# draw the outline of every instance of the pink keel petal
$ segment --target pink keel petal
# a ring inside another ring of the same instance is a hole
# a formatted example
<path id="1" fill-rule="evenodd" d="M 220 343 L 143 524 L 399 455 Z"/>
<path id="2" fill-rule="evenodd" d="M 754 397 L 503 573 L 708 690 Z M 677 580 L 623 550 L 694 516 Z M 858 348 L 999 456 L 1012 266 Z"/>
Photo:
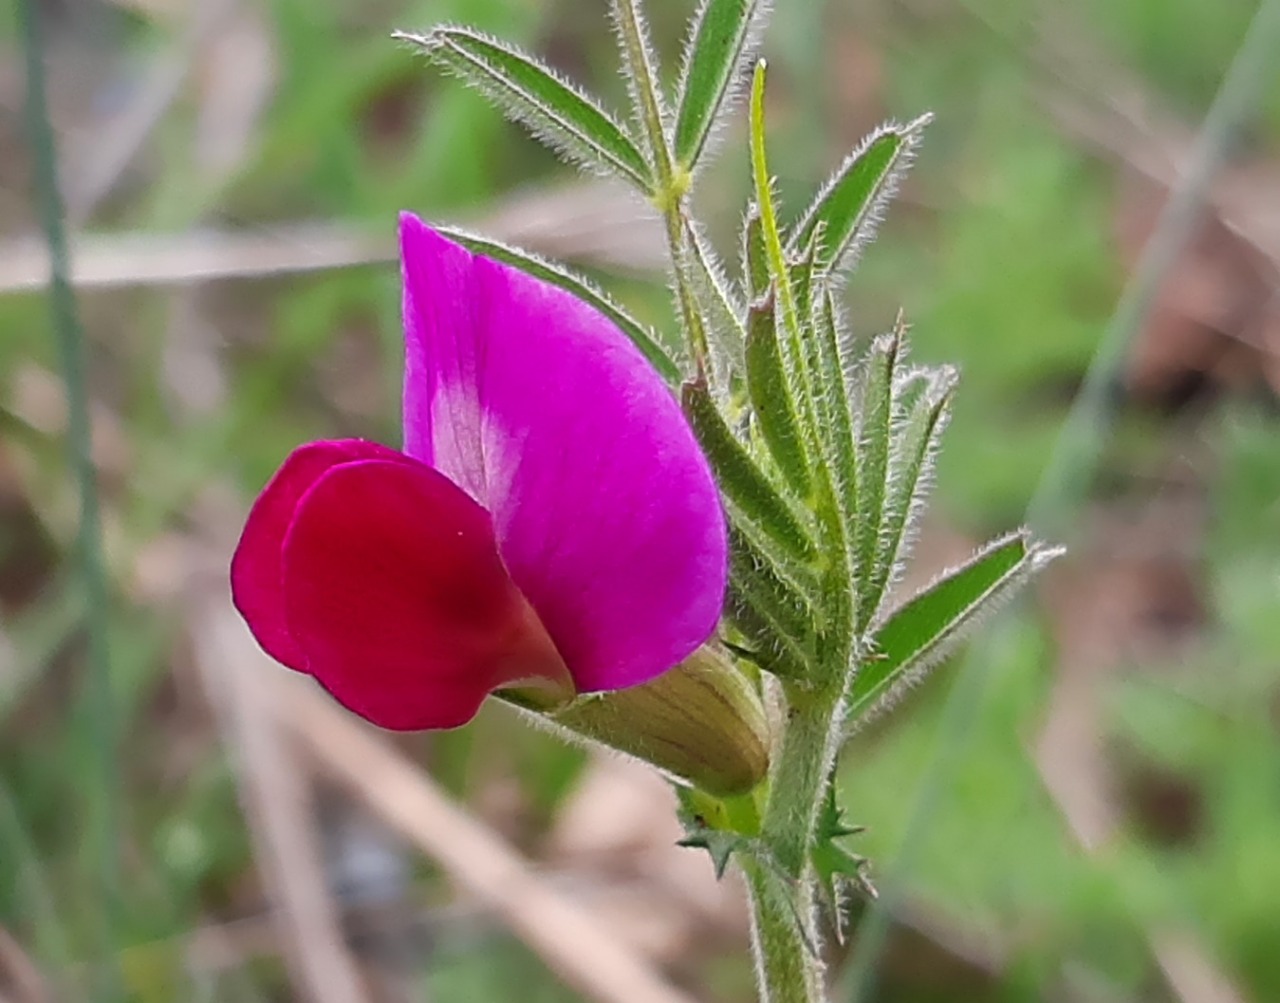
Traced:
<path id="1" fill-rule="evenodd" d="M 500 550 L 513 578 L 545 624 L 581 690 L 615 689 L 652 679 L 692 652 L 713 632 L 722 608 L 727 570 L 725 525 L 715 482 L 673 395 L 639 351 L 606 319 L 568 294 L 491 260 L 475 257 L 406 214 L 401 221 L 407 351 L 405 394 L 406 449 L 449 475 L 492 513 Z"/>
<path id="2" fill-rule="evenodd" d="M 320 477 L 335 465 L 360 459 L 401 457 L 395 450 L 363 440 L 334 440 L 309 443 L 294 450 L 264 489 L 251 510 L 231 563 L 231 585 L 234 603 L 263 649 L 278 661 L 298 671 L 307 671 L 306 661 L 287 628 L 282 593 L 282 550 L 285 536 L 299 501 Z"/>
<path id="3" fill-rule="evenodd" d="M 498 555 L 488 514 L 439 472 L 404 457 L 344 463 L 323 475 L 301 501 L 284 543 L 284 601 L 289 628 L 312 673 L 340 702 L 377 725 L 396 730 L 454 727 L 468 722 L 491 691 L 521 680 L 542 679 L 564 688 L 571 686 L 564 665 L 541 624 L 508 575 Z"/>

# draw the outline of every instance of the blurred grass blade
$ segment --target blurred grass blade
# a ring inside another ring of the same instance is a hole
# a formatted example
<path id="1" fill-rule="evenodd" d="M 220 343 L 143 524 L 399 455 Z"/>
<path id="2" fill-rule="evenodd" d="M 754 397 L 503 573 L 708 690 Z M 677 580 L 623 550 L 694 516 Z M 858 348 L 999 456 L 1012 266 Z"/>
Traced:
<path id="1" fill-rule="evenodd" d="M 813 539 L 800 516 L 769 480 L 723 418 L 704 380 L 685 383 L 682 393 L 682 402 L 685 412 L 710 462 L 728 502 L 757 527 L 762 535 L 772 542 L 789 561 L 810 562 L 816 553 Z"/>
<path id="2" fill-rule="evenodd" d="M 926 115 L 906 125 L 889 124 L 871 134 L 844 162 L 823 187 L 789 234 L 788 247 L 795 252 L 807 245 L 820 225 L 825 230 L 818 265 L 835 270 L 870 238 L 887 202 L 891 198 L 930 117 Z"/>
<path id="3" fill-rule="evenodd" d="M 640 150 L 620 124 L 595 101 L 547 67 L 505 43 L 462 27 L 439 27 L 424 35 L 397 33 L 393 36 L 421 47 L 424 53 L 494 101 L 505 114 L 529 128 L 536 136 L 580 165 L 621 175 L 646 192 L 652 189 L 653 173 Z"/>
<path id="4" fill-rule="evenodd" d="M 968 631 L 1025 583 L 1029 577 L 1061 553 L 1060 549 L 1048 547 L 1032 540 L 1025 530 L 991 542 L 963 565 L 944 574 L 893 613 L 875 635 L 873 654 L 867 659 L 853 681 L 847 713 L 847 723 L 854 729 L 893 705 L 905 690 L 920 682 L 928 671 L 952 650 Z"/>
<path id="5" fill-rule="evenodd" d="M 442 226 L 437 228 L 440 232 L 473 252 L 515 267 L 526 273 L 563 289 L 596 309 L 619 327 L 664 377 L 673 384 L 680 379 L 680 368 L 677 362 L 656 339 L 651 331 L 631 316 L 609 296 L 587 279 L 539 256 L 455 227 Z"/>
<path id="6" fill-rule="evenodd" d="M 35 0 L 19 0 L 18 9 L 25 63 L 25 123 L 32 150 L 39 214 L 50 257 L 49 308 L 66 390 L 69 464 L 76 481 L 80 506 L 75 559 L 85 598 L 88 677 L 79 709 L 87 720 L 84 732 L 93 762 L 85 767 L 91 810 L 84 830 L 96 871 L 93 886 L 100 904 L 96 933 L 95 997 L 105 1001 L 123 998 L 117 943 L 121 905 L 116 798 L 120 790 L 116 749 L 115 696 L 111 671 L 109 644 L 108 580 L 104 557 L 97 475 L 93 460 L 84 339 L 71 282 L 64 205 L 59 187 L 57 148 L 46 99 L 45 50 L 41 34 L 41 10 Z"/>
<path id="7" fill-rule="evenodd" d="M 720 111 L 732 97 L 741 72 L 741 66 L 752 50 L 767 17 L 769 4 L 763 0 L 703 0 L 694 18 L 684 53 L 674 137 L 674 155 L 677 163 L 688 171 L 695 168 L 714 128 Z"/>
<path id="8" fill-rule="evenodd" d="M 957 374 L 952 367 L 942 367 L 913 378 L 912 383 L 923 387 L 895 385 L 894 398 L 909 397 L 908 402 L 897 399 L 893 402 L 893 437 L 878 544 L 879 548 L 871 579 L 865 587 L 867 608 L 877 613 L 890 585 L 896 580 L 908 553 L 914 534 L 914 525 L 921 512 L 932 484 L 933 470 L 942 435 L 947 425 Z"/>

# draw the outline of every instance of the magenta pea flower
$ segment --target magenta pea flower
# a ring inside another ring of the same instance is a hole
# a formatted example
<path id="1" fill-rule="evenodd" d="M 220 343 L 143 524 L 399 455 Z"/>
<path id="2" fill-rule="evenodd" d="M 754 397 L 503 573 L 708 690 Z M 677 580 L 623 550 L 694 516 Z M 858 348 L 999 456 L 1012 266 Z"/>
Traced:
<path id="1" fill-rule="evenodd" d="M 488 693 L 511 687 L 545 688 L 554 702 L 582 693 L 631 687 L 658 676 L 696 650 L 714 631 L 723 603 L 728 568 L 724 517 L 712 474 L 672 394 L 644 357 L 610 321 L 566 292 L 451 243 L 410 214 L 400 224 L 406 352 L 403 452 L 361 440 L 316 441 L 294 450 L 254 504 L 232 562 L 233 600 L 264 650 L 286 666 L 311 675 L 342 704 L 381 727 L 398 730 L 457 727 L 471 719 Z"/>

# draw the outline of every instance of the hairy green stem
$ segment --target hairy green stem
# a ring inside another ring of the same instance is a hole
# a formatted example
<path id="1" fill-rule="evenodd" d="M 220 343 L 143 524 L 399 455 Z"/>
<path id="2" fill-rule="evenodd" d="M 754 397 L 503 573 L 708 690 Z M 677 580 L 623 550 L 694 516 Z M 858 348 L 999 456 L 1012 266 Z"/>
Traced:
<path id="1" fill-rule="evenodd" d="M 823 999 L 820 964 L 813 958 L 804 935 L 798 924 L 794 891 L 781 883 L 758 863 L 751 861 L 744 865 L 752 917 L 752 942 L 761 1003 L 820 1003 Z"/>
<path id="2" fill-rule="evenodd" d="M 615 13 L 624 53 L 633 84 L 640 117 L 658 176 L 658 186 L 651 196 L 656 207 L 662 212 L 674 273 L 677 299 L 690 349 L 699 375 L 705 372 L 708 353 L 706 327 L 701 316 L 691 278 L 684 205 L 692 179 L 688 172 L 677 168 L 673 160 L 654 69 L 649 58 L 649 47 L 635 0 L 615 0 Z"/>
<path id="3" fill-rule="evenodd" d="M 815 891 L 810 855 L 816 821 L 825 797 L 841 721 L 842 686 L 814 691 L 789 686 L 786 725 L 770 779 L 769 793 L 762 822 L 761 841 L 777 874 L 754 863 L 746 869 L 751 896 L 753 940 L 763 1003 L 822 1003 L 822 966 L 805 927 L 813 928 Z"/>

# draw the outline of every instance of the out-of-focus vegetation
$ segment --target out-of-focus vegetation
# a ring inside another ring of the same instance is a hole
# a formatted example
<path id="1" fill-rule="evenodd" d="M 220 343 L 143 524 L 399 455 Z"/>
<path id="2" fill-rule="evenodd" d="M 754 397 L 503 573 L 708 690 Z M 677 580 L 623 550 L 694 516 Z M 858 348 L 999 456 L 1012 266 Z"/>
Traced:
<path id="1" fill-rule="evenodd" d="M 77 258 L 83 270 L 110 266 L 128 280 L 81 289 L 110 579 L 111 708 L 94 701 L 83 639 L 84 601 L 67 563 L 76 516 L 48 308 L 21 279 L 36 226 L 21 122 L 21 58 L 13 24 L 0 35 L 0 218 L 8 248 L 0 262 L 0 983 L 20 1001 L 38 972 L 55 998 L 82 999 L 104 957 L 117 958 L 129 999 L 290 999 L 288 948 L 243 782 L 262 763 L 240 745 L 199 620 L 247 501 L 297 441 L 350 434 L 397 442 L 399 343 L 397 274 L 388 254 L 397 210 L 474 223 L 588 266 L 637 312 L 660 323 L 670 312 L 641 210 L 571 174 L 471 93 L 431 72 L 388 31 L 458 20 L 524 44 L 605 96 L 621 96 L 603 5 L 571 0 L 52 2 L 41 3 L 64 190 L 76 230 L 133 237 Z M 1280 87 L 1268 89 L 1110 391 L 1107 446 L 1069 540 L 1072 552 L 990 655 L 981 705 L 961 744 L 946 751 L 944 792 L 913 848 L 875 998 L 892 1001 L 1280 1000 L 1280 381 L 1280 230 L 1272 224 L 1280 185 Z M 1071 6 L 974 0 L 779 3 L 766 49 L 773 62 L 774 165 L 793 208 L 860 135 L 883 119 L 936 112 L 918 165 L 847 291 L 860 336 L 884 330 L 903 307 L 921 358 L 961 363 L 964 375 L 939 474 L 939 507 L 917 549 L 923 576 L 1020 518 L 1166 190 L 1150 168 L 1183 157 L 1254 10 L 1248 0 L 1099 0 Z M 686 930 L 656 955 L 696 999 L 750 999 L 747 953 L 731 909 L 699 913 L 699 937 L 679 926 L 680 898 L 655 903 L 635 876 L 682 852 L 644 834 L 661 798 L 637 814 L 639 835 L 610 842 L 606 865 L 568 851 L 604 810 L 583 805 L 594 761 L 494 710 L 466 731 L 400 744 L 479 816 L 540 862 L 545 879 L 572 899 L 610 875 L 610 913 Z M 486 909 L 454 901 L 447 869 L 385 834 L 340 786 L 317 782 L 308 818 L 370 998 L 455 1001 L 577 998 Z M 904 842 L 953 674 L 949 670 L 851 744 L 841 776 L 846 802 L 867 831 L 856 843 L 884 873 Z M 729 250 L 748 191 L 741 132 L 729 132 L 696 197 Z M 156 271 L 202 277 L 200 252 L 227 238 L 268 241 L 275 257 L 248 277 L 160 283 Z M 654 0 L 652 27 L 673 71 L 688 3 Z M 1239 995 L 1189 995 L 1176 964 L 1213 964 Z M 150 101 L 155 120 L 104 191 L 94 186 Z M 116 900 L 103 905 L 102 819 L 117 833 Z M 347 266 L 285 274 L 336 241 Z M 847 948 L 830 948 L 837 984 Z"/>

